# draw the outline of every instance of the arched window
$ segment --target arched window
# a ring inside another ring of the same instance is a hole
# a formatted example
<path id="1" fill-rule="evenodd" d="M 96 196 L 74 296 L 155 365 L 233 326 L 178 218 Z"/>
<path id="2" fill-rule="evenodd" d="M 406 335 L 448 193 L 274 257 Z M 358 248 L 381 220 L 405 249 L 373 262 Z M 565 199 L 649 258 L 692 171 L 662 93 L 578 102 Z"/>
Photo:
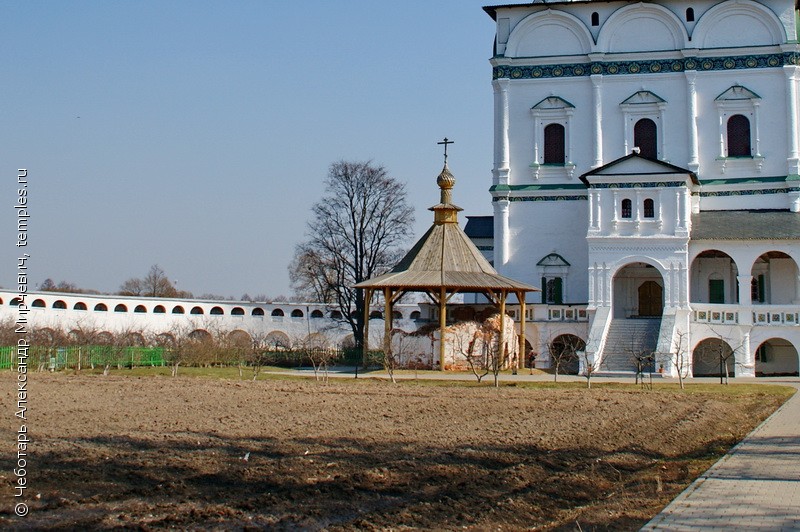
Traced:
<path id="1" fill-rule="evenodd" d="M 105 312 L 108 310 L 107 306 L 103 303 L 99 303 L 95 305 L 94 310 L 94 311 L 101 312 Z"/>
<path id="2" fill-rule="evenodd" d="M 599 13 L 597 12 L 593 12 L 591 16 L 591 26 L 599 26 Z"/>
<path id="3" fill-rule="evenodd" d="M 313 310 L 310 315 L 311 318 L 323 318 L 324 316 L 323 312 L 321 310 L 317 309 L 315 310 Z"/>
<path id="4" fill-rule="evenodd" d="M 642 156 L 654 159 L 658 159 L 657 146 L 657 127 L 655 122 L 648 118 L 643 118 L 636 122 L 634 129 L 634 146 L 638 147 Z"/>
<path id="5" fill-rule="evenodd" d="M 331 310 L 330 317 L 332 319 L 342 319 L 343 317 L 342 313 L 341 312 L 337 310 L 333 310 L 332 312 Z"/>
<path id="6" fill-rule="evenodd" d="M 135 313 L 146 313 L 146 307 L 143 305 L 137 305 L 134 310 Z"/>
<path id="7" fill-rule="evenodd" d="M 279 309 L 274 309 L 271 314 L 271 316 L 276 317 L 282 317 L 285 315 L 283 310 L 278 308 Z"/>
<path id="8" fill-rule="evenodd" d="M 178 305 L 173 308 L 172 311 L 173 314 L 184 314 L 185 312 L 184 308 L 182 306 Z"/>
<path id="9" fill-rule="evenodd" d="M 66 309 L 67 307 L 66 303 L 62 300 L 58 300 L 53 303 L 52 308 L 57 309 Z"/>
<path id="10" fill-rule="evenodd" d="M 304 315 L 302 311 L 298 309 L 296 309 L 291 312 L 291 317 L 296 318 L 302 318 Z"/>
<path id="11" fill-rule="evenodd" d="M 196 315 L 200 315 L 204 314 L 204 312 L 202 308 L 198 306 L 196 306 L 191 309 L 190 313 Z"/>
<path id="12" fill-rule="evenodd" d="M 81 302 L 76 302 L 73 308 L 73 310 L 83 310 L 83 311 L 87 310 L 87 306 L 85 303 Z"/>
<path id="13" fill-rule="evenodd" d="M 210 312 L 211 315 L 223 315 L 224 313 L 223 309 L 220 307 L 216 306 L 212 308 Z"/>
<path id="14" fill-rule="evenodd" d="M 252 316 L 264 316 L 265 314 L 264 309 L 257 307 L 258 308 L 254 308 L 251 313 Z"/>
<path id="15" fill-rule="evenodd" d="M 162 305 L 156 305 L 158 306 L 154 307 L 153 313 L 165 313 L 165 307 Z"/>
<path id="16" fill-rule="evenodd" d="M 632 201 L 629 199 L 623 199 L 621 203 L 621 217 L 625 219 L 630 219 L 632 216 Z"/>
<path id="17" fill-rule="evenodd" d="M 123 313 L 128 311 L 127 306 L 123 304 L 117 304 L 114 309 L 114 312 L 121 312 Z"/>
<path id="18" fill-rule="evenodd" d="M 654 205 L 654 200 L 649 198 L 644 200 L 643 204 L 644 218 L 655 218 Z"/>
<path id="19" fill-rule="evenodd" d="M 237 316 L 241 316 L 245 314 L 244 309 L 240 307 L 234 307 L 231 311 L 231 315 Z"/>
<path id="20" fill-rule="evenodd" d="M 410 315 L 410 319 L 414 320 L 418 320 L 421 318 L 421 314 L 420 311 L 412 311 L 412 313 Z"/>
<path id="21" fill-rule="evenodd" d="M 36 299 L 38 300 L 34 300 L 31 306 L 33 307 L 40 308 L 45 308 L 46 306 L 45 302 L 41 299 Z"/>
<path id="22" fill-rule="evenodd" d="M 686 21 L 688 22 L 692 22 L 695 20 L 695 16 L 693 8 L 690 7 L 686 9 Z"/>
<path id="23" fill-rule="evenodd" d="M 751 157 L 750 121 L 744 115 L 736 114 L 729 118 L 727 124 L 727 157 Z"/>
<path id="24" fill-rule="evenodd" d="M 544 164 L 554 164 L 563 165 L 565 162 L 565 129 L 563 125 L 556 123 L 548 124 L 544 129 Z"/>

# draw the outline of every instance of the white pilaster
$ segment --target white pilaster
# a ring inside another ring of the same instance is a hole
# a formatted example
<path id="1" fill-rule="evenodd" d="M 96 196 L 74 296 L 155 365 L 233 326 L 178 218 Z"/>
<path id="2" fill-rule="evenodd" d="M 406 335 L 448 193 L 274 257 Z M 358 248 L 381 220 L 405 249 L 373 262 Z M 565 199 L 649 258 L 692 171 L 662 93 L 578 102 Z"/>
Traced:
<path id="1" fill-rule="evenodd" d="M 800 157 L 798 154 L 798 106 L 797 79 L 796 75 L 797 71 L 797 67 L 793 66 L 784 66 L 784 72 L 786 76 L 786 86 L 788 131 L 787 139 L 788 147 L 788 157 L 787 162 L 789 174 L 796 174 L 800 173 Z"/>
<path id="2" fill-rule="evenodd" d="M 509 126 L 509 107 L 508 94 L 509 80 L 505 79 L 499 79 L 493 81 L 495 112 L 495 128 L 494 132 L 495 140 L 495 151 L 494 156 L 495 160 L 493 172 L 493 181 L 495 185 L 502 184 L 508 184 L 510 171 L 509 142 L 508 132 Z"/>
<path id="3" fill-rule="evenodd" d="M 685 72 L 687 83 L 687 101 L 688 105 L 687 114 L 689 146 L 689 158 L 688 167 L 692 172 L 697 172 L 699 168 L 699 163 L 698 154 L 699 150 L 698 146 L 697 117 L 696 71 L 692 70 Z"/>
<path id="4" fill-rule="evenodd" d="M 594 112 L 593 121 L 593 147 L 594 161 L 591 168 L 596 168 L 603 165 L 602 124 L 602 83 L 603 77 L 599 74 L 590 75 L 593 91 L 593 108 Z"/>

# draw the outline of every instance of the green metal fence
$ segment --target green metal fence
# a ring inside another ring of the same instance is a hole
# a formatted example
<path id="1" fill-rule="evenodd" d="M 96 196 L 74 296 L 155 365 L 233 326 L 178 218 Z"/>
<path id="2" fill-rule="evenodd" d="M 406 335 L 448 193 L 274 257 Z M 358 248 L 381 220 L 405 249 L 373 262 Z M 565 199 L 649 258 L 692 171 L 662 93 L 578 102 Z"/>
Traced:
<path id="1" fill-rule="evenodd" d="M 54 370 L 67 368 L 72 369 L 109 365 L 129 367 L 150 366 L 165 366 L 165 349 L 161 347 L 133 347 L 115 348 L 111 346 L 74 346 L 60 347 L 30 346 L 27 352 L 28 356 L 27 364 L 30 369 L 50 369 Z M 7 369 L 17 367 L 16 346 L 0 347 L 0 369 Z"/>

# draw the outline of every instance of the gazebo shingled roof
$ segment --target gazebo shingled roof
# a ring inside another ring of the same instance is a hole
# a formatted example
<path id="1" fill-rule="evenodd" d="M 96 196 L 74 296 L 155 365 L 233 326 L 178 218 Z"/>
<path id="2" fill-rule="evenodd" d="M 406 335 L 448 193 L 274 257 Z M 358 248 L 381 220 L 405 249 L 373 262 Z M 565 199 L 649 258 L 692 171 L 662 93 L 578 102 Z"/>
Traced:
<path id="1" fill-rule="evenodd" d="M 457 292 L 482 293 L 500 307 L 501 321 L 505 317 L 506 296 L 510 293 L 516 294 L 521 306 L 521 324 L 520 345 L 524 353 L 525 294 L 540 289 L 498 274 L 461 228 L 458 223 L 457 213 L 463 209 L 452 203 L 451 196 L 455 180 L 445 161 L 444 167 L 437 179 L 441 192 L 441 202 L 430 208 L 434 213 L 434 224 L 391 271 L 355 285 L 366 290 L 365 321 L 368 328 L 369 302 L 374 291 L 379 290 L 383 292 L 386 308 L 384 315 L 385 323 L 384 351 L 391 349 L 390 337 L 393 303 L 406 292 L 426 292 L 440 308 L 440 368 L 444 370 L 444 335 L 446 323 L 446 302 Z M 367 344 L 368 330 L 366 330 L 364 343 L 365 355 L 368 348 Z"/>

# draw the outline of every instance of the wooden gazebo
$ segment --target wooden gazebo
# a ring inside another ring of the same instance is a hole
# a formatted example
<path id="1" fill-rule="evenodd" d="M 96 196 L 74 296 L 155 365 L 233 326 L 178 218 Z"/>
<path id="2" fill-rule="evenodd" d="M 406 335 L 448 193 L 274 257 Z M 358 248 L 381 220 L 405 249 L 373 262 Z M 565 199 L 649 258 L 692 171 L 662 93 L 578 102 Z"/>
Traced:
<path id="1" fill-rule="evenodd" d="M 391 271 L 354 285 L 365 290 L 365 308 L 364 312 L 365 328 L 363 346 L 365 358 L 369 348 L 368 343 L 370 302 L 375 292 L 382 292 L 385 306 L 384 317 L 385 326 L 384 352 L 391 353 L 391 336 L 393 316 L 393 306 L 404 293 L 411 292 L 424 292 L 439 308 L 439 365 L 442 370 L 445 366 L 446 304 L 456 293 L 481 293 L 500 309 L 500 331 L 499 346 L 504 345 L 504 321 L 506 317 L 506 302 L 509 294 L 515 294 L 520 304 L 520 363 L 524 365 L 525 345 L 525 294 L 539 289 L 498 274 L 461 228 L 458 223 L 458 212 L 463 210 L 452 203 L 451 197 L 455 179 L 448 168 L 445 154 L 445 166 L 436 181 L 441 191 L 440 203 L 430 208 L 434 213 L 434 224 Z"/>

